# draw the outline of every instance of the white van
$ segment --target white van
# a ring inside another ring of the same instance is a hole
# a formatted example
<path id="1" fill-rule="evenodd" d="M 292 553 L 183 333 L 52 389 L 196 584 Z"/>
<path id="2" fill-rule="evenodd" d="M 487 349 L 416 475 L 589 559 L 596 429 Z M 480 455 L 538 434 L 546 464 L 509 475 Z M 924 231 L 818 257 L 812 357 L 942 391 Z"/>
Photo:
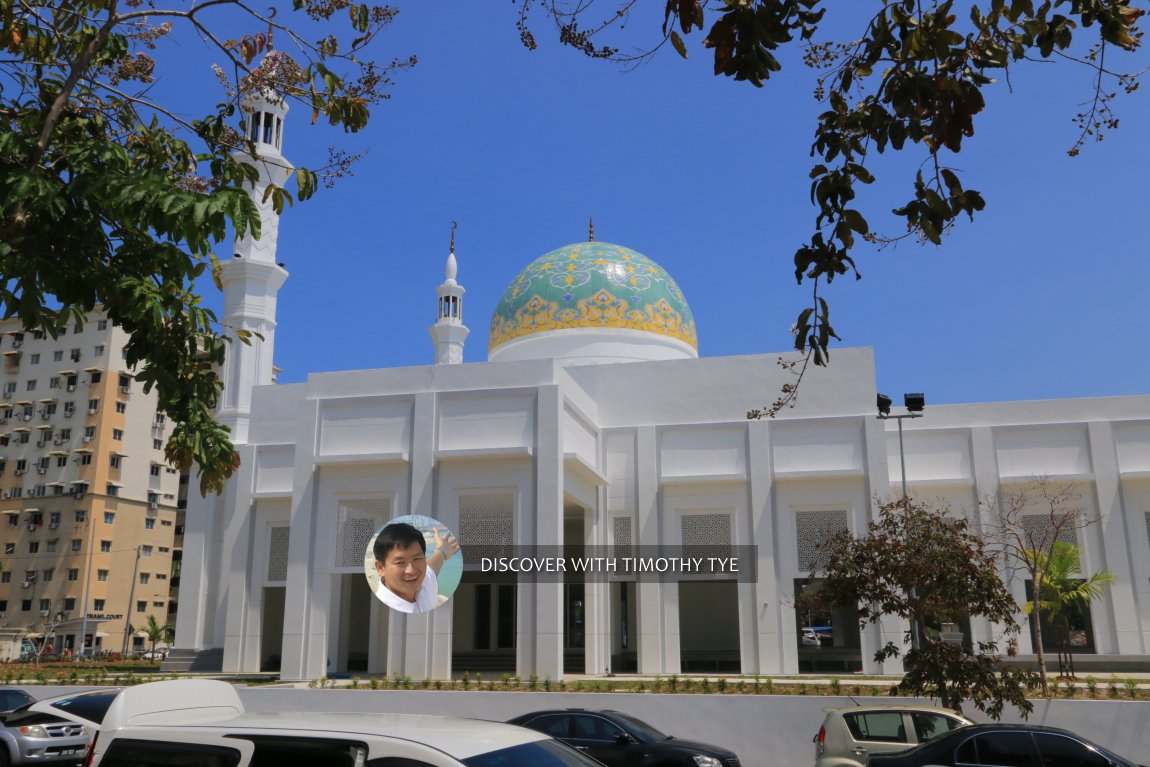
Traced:
<path id="1" fill-rule="evenodd" d="M 478 720 L 410 714 L 287 712 L 247 712 L 233 686 L 214 680 L 172 680 L 126 688 L 111 698 L 107 692 L 84 693 L 41 702 L 48 710 L 100 728 L 84 764 L 90 767 L 150 767 L 157 764 L 202 767 L 403 767 L 601 767 L 597 762 L 542 733 L 511 725 Z"/>

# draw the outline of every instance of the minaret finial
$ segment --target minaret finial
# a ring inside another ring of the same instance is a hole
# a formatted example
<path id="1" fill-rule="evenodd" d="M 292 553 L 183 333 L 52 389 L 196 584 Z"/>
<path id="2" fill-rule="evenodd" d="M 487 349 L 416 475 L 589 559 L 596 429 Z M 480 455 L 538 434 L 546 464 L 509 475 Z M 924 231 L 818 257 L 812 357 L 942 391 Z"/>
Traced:
<path id="1" fill-rule="evenodd" d="M 588 242 L 595 242 L 594 231 L 593 217 L 589 217 L 589 233 Z"/>
<path id="2" fill-rule="evenodd" d="M 455 230 L 458 225 L 456 221 L 451 221 L 451 232 L 450 251 L 453 255 L 454 251 L 454 236 Z"/>

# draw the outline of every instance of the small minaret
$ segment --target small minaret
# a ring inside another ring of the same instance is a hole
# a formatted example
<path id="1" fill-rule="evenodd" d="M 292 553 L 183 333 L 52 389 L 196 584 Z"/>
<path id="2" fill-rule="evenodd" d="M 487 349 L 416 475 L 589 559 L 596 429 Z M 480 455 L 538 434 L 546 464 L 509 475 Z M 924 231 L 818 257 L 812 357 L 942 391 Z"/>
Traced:
<path id="1" fill-rule="evenodd" d="M 274 94 L 258 90 L 246 94 L 242 103 L 244 136 L 254 144 L 255 156 L 239 149 L 232 154 L 234 159 L 254 165 L 259 171 L 259 180 L 248 190 L 261 215 L 261 233 L 258 240 L 247 234 L 235 242 L 231 259 L 221 259 L 224 294 L 223 321 L 227 335 L 231 338 L 221 376 L 224 386 L 218 412 L 220 422 L 230 427 L 233 444 L 247 442 L 253 387 L 274 383 L 273 357 L 277 294 L 289 274 L 276 260 L 279 219 L 270 200 L 263 202 L 263 196 L 270 183 L 283 187 L 295 169 L 281 154 L 284 120 L 289 104 Z M 236 337 L 236 330 L 248 330 L 250 344 Z"/>
<path id="2" fill-rule="evenodd" d="M 457 264 L 454 252 L 454 232 L 455 226 L 453 223 L 450 250 L 446 265 L 444 283 L 437 287 L 438 307 L 436 322 L 429 330 L 435 346 L 436 356 L 436 365 L 462 364 L 464 343 L 469 334 L 469 329 L 462 323 L 462 299 L 465 289 L 456 282 Z"/>

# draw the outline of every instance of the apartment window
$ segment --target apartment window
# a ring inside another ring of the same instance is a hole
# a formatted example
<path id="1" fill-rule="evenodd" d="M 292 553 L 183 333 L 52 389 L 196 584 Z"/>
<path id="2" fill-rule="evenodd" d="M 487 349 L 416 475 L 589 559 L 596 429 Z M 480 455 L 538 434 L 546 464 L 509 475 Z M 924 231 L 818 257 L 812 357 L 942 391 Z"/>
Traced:
<path id="1" fill-rule="evenodd" d="M 119 388 L 126 393 L 130 390 L 130 387 L 132 379 L 131 376 L 124 374 L 120 374 L 119 379 Z"/>
<path id="2" fill-rule="evenodd" d="M 25 571 L 24 580 L 31 582 L 35 580 L 37 574 L 36 570 L 29 569 Z"/>
<path id="3" fill-rule="evenodd" d="M 68 597 L 63 600 L 63 611 L 70 612 L 75 610 L 76 600 L 72 597 Z"/>
<path id="4" fill-rule="evenodd" d="M 67 456 L 57 456 L 56 467 L 67 467 Z M 60 488 L 61 492 L 56 494 L 62 494 L 62 486 L 58 485 L 55 487 Z"/>
<path id="5" fill-rule="evenodd" d="M 33 365 L 39 364 L 40 360 L 40 353 L 35 353 L 30 355 L 29 359 L 29 363 Z"/>
<path id="6" fill-rule="evenodd" d="M 46 553 L 55 553 L 57 550 L 57 546 L 58 542 L 57 539 L 53 539 L 46 542 Z"/>
<path id="7" fill-rule="evenodd" d="M 121 414 L 127 413 L 126 412 L 127 403 L 121 401 L 117 401 L 115 405 L 115 409 L 116 413 Z"/>
<path id="8" fill-rule="evenodd" d="M 47 417 L 56 414 L 56 403 L 45 403 L 41 411 L 41 415 L 46 418 Z"/>
<path id="9" fill-rule="evenodd" d="M 11 571 L 5 571 L 0 574 L 0 583 L 11 583 Z"/>
<path id="10" fill-rule="evenodd" d="M 106 488 L 106 494 L 110 497 L 114 497 L 118 496 L 119 486 L 115 484 L 111 483 L 107 483 Z"/>
<path id="11" fill-rule="evenodd" d="M 77 524 L 86 522 L 87 514 L 86 510 L 74 510 L 74 520 Z"/>
<path id="12" fill-rule="evenodd" d="M 96 345 L 94 348 L 94 356 L 98 357 L 102 357 L 105 352 L 105 345 Z"/>
<path id="13" fill-rule="evenodd" d="M 98 411 L 99 405 L 99 398 L 93 398 L 88 401 L 88 412 L 92 414 Z"/>
<path id="14" fill-rule="evenodd" d="M 147 557 L 152 556 L 153 551 L 153 547 L 150 545 L 141 545 L 141 555 Z"/>
<path id="15" fill-rule="evenodd" d="M 4 392 L 8 394 L 15 394 L 17 387 L 17 382 L 13 381 L 9 382 L 6 382 L 4 386 Z"/>
<path id="16" fill-rule="evenodd" d="M 25 431 L 19 433 L 18 444 L 28 444 L 30 441 L 30 432 Z"/>
<path id="17" fill-rule="evenodd" d="M 77 321 L 74 326 L 74 333 L 81 333 L 83 330 L 83 325 L 82 321 Z"/>
<path id="18" fill-rule="evenodd" d="M 82 539 L 71 539 L 71 552 L 81 552 Z"/>
<path id="19" fill-rule="evenodd" d="M 82 453 L 80 456 L 80 465 L 85 466 L 91 464 L 92 460 L 92 453 Z"/>
<path id="20" fill-rule="evenodd" d="M 155 522 L 154 518 L 146 518 L 145 521 L 145 530 L 152 530 L 155 526 Z"/>
<path id="21" fill-rule="evenodd" d="M 162 426 L 166 421 L 166 416 L 162 413 L 156 413 L 154 417 L 154 424 Z"/>
<path id="22" fill-rule="evenodd" d="M 112 542 L 109 540 L 101 540 L 100 545 L 100 551 L 106 553 L 111 552 Z"/>
<path id="23" fill-rule="evenodd" d="M 147 608 L 147 600 L 136 600 L 136 612 L 145 612 Z"/>
<path id="24" fill-rule="evenodd" d="M 150 476 L 155 477 L 159 477 L 161 472 L 161 466 L 158 464 L 152 464 L 150 467 Z"/>
<path id="25" fill-rule="evenodd" d="M 157 580 L 167 580 L 168 576 L 164 573 L 157 573 L 156 576 Z"/>
<path id="26" fill-rule="evenodd" d="M 16 546 L 15 542 L 4 543 L 4 550 L 5 554 L 15 554 L 15 546 Z"/>
<path id="27" fill-rule="evenodd" d="M 0 612 L 6 612 L 8 608 L 8 600 L 0 600 Z"/>
<path id="28" fill-rule="evenodd" d="M 22 419 L 26 421 L 31 421 L 34 414 L 34 407 L 30 404 L 23 407 L 22 414 Z"/>
<path id="29" fill-rule="evenodd" d="M 61 441 L 61 442 L 65 441 L 70 440 L 72 435 L 72 431 L 71 427 L 67 427 L 60 430 L 58 437 Z"/>
<path id="30" fill-rule="evenodd" d="M 148 584 L 150 580 L 150 573 L 141 572 L 139 575 L 139 580 L 140 584 Z"/>
<path id="31" fill-rule="evenodd" d="M 113 429 L 113 439 L 117 441 L 122 441 L 124 436 L 124 429 Z M 118 406 L 124 403 L 117 403 L 117 407 Z"/>
<path id="32" fill-rule="evenodd" d="M 104 514 L 104 524 L 114 524 L 115 517 L 115 513 L 106 511 Z"/>
<path id="33" fill-rule="evenodd" d="M 32 608 L 32 599 L 22 599 L 21 602 L 21 612 L 30 612 Z"/>
<path id="34" fill-rule="evenodd" d="M 116 469 L 121 468 L 121 456 L 117 454 L 112 454 L 109 458 L 109 464 L 111 468 Z"/>
<path id="35" fill-rule="evenodd" d="M 18 516 L 14 515 L 8 515 L 8 527 L 15 528 L 19 526 L 19 521 Z M 13 552 L 7 552 L 10 553 L 15 553 Z"/>
<path id="36" fill-rule="evenodd" d="M 79 572 L 79 568 L 69 568 L 67 571 L 67 581 L 78 581 Z"/>
<path id="37" fill-rule="evenodd" d="M 39 552 L 39 541 L 30 541 L 28 544 L 28 554 L 35 554 Z"/>
<path id="38" fill-rule="evenodd" d="M 107 325 L 108 321 L 106 319 L 102 320 L 97 320 L 97 330 L 102 331 L 107 329 Z"/>
<path id="39" fill-rule="evenodd" d="M 86 441 L 89 441 L 95 437 L 95 432 L 96 430 L 94 426 L 86 426 L 84 436 Z"/>
<path id="40" fill-rule="evenodd" d="M 37 382 L 35 379 L 29 379 L 26 384 L 26 391 L 32 391 L 36 390 Z"/>
<path id="41" fill-rule="evenodd" d="M 67 376 L 66 382 L 67 390 L 70 391 L 74 391 L 78 383 L 78 376 L 74 374 Z"/>
<path id="42" fill-rule="evenodd" d="M 33 338 L 36 340 L 43 340 L 46 336 L 46 332 L 43 330 L 33 330 Z"/>
<path id="43" fill-rule="evenodd" d="M 63 359 L 63 350 L 57 350 L 53 352 L 53 362 L 61 362 Z"/>
<path id="44" fill-rule="evenodd" d="M 96 612 L 104 612 L 106 604 L 106 599 L 93 599 L 93 610 Z"/>
<path id="45" fill-rule="evenodd" d="M 0 446 L 8 446 L 10 441 L 8 435 L 0 436 Z"/>
<path id="46" fill-rule="evenodd" d="M 61 378 L 58 376 L 54 376 L 49 378 L 49 389 L 61 389 Z"/>
<path id="47" fill-rule="evenodd" d="M 11 498 L 18 498 L 22 497 L 23 493 L 23 486 L 13 486 L 8 493 Z"/>
<path id="48" fill-rule="evenodd" d="M 42 580 L 45 582 L 49 582 L 53 580 L 54 574 L 54 568 L 47 568 L 42 571 Z"/>
<path id="49" fill-rule="evenodd" d="M 97 569 L 97 581 L 107 582 L 109 574 L 109 569 Z"/>
<path id="50" fill-rule="evenodd" d="M 49 612 L 51 609 L 51 600 L 48 598 L 42 598 L 39 602 L 39 609 L 42 613 L 45 612 Z"/>
<path id="51" fill-rule="evenodd" d="M 37 463 L 38 468 L 45 470 L 49 467 L 51 458 L 48 456 L 42 456 Z M 50 439 L 50 436 L 47 438 Z"/>
<path id="52" fill-rule="evenodd" d="M 163 443 L 162 439 L 153 439 L 152 443 L 153 445 L 153 449 L 158 450 L 163 450 Z M 158 476 L 158 471 L 155 475 Z"/>
<path id="53" fill-rule="evenodd" d="M 172 522 L 171 520 L 161 520 L 161 526 L 166 526 L 171 527 L 173 523 Z"/>
<path id="54" fill-rule="evenodd" d="M 19 473 L 26 473 L 27 469 L 27 459 L 18 459 L 16 463 L 16 471 Z"/>
<path id="55" fill-rule="evenodd" d="M 166 553 L 170 551 L 169 547 L 166 547 L 162 546 L 158 548 L 160 553 Z"/>
<path id="56" fill-rule="evenodd" d="M 161 608 L 165 606 L 165 601 L 161 600 L 157 600 L 152 603 L 154 607 L 156 607 Z"/>

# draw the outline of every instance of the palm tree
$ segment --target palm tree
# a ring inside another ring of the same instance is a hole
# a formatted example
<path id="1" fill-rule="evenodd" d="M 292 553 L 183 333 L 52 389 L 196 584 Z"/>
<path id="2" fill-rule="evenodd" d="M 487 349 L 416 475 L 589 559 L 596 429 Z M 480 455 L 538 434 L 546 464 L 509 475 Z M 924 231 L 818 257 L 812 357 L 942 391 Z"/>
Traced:
<path id="1" fill-rule="evenodd" d="M 1056 541 L 1052 547 L 1042 580 L 1042 597 L 1039 601 L 1039 608 L 1054 624 L 1058 649 L 1060 673 L 1074 677 L 1070 621 L 1072 616 L 1088 607 L 1089 603 L 1103 594 L 1105 584 L 1115 581 L 1115 575 L 1108 571 L 1099 571 L 1084 579 L 1080 577 L 1081 563 L 1078 547 L 1068 542 Z M 1027 613 L 1032 611 L 1033 605 L 1029 602 L 1024 608 Z"/>
<path id="2" fill-rule="evenodd" d="M 154 616 L 148 615 L 146 624 L 143 629 L 150 643 L 150 651 L 154 659 L 155 655 L 155 648 L 158 643 L 163 642 L 170 644 L 174 637 L 175 630 L 173 625 L 169 623 L 160 625 Z"/>

